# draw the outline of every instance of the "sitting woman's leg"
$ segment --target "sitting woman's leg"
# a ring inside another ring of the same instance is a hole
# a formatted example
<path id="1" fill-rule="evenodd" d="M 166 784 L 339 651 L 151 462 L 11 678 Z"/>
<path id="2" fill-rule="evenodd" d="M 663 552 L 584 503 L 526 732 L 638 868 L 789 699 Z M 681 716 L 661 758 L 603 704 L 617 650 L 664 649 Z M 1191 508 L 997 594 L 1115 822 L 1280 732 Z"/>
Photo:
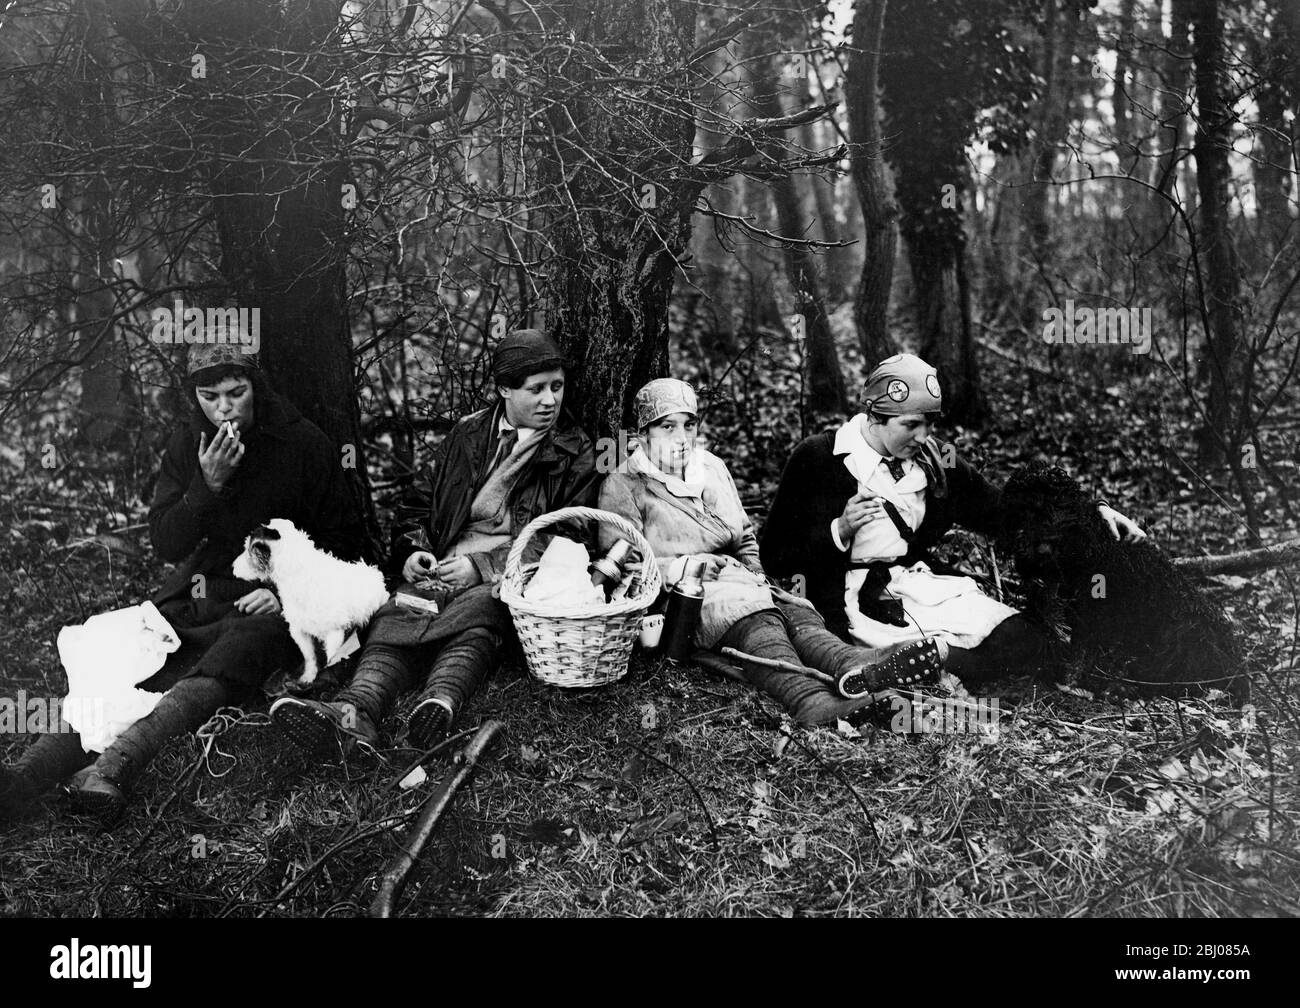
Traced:
<path id="1" fill-rule="evenodd" d="M 117 818 L 126 806 L 125 792 L 168 741 L 198 729 L 222 706 L 228 704 L 236 695 L 236 689 L 220 679 L 199 675 L 182 679 L 164 694 L 152 712 L 128 728 L 99 757 L 71 796 L 79 807 L 107 821 Z"/>
<path id="2" fill-rule="evenodd" d="M 80 735 L 61 719 L 56 731 L 42 736 L 22 754 L 13 766 L 0 766 L 0 821 L 15 819 L 26 811 L 40 796 L 60 782 L 92 763 L 95 757 L 83 750 Z"/>
<path id="3" fill-rule="evenodd" d="M 973 648 L 950 647 L 947 669 L 968 685 L 1010 674 L 1038 671 L 1050 654 L 1050 641 L 1045 630 L 1019 613 L 997 625 L 981 644 Z"/>
<path id="4" fill-rule="evenodd" d="M 200 728 L 220 707 L 242 701 L 249 690 L 259 688 L 275 671 L 290 667 L 298 653 L 280 616 L 232 614 L 218 623 L 181 636 L 190 638 L 189 645 L 176 652 L 156 675 L 140 686 L 164 694 L 152 712 L 126 730 L 99 758 L 72 793 L 75 803 L 106 820 L 114 818 L 125 808 L 125 792 L 167 741 Z M 194 647 L 202 647 L 201 657 L 190 666 Z"/>
<path id="5" fill-rule="evenodd" d="M 488 627 L 476 627 L 464 631 L 450 640 L 439 653 L 427 678 L 420 696 L 407 721 L 408 743 L 416 748 L 428 749 L 445 739 L 456 718 L 498 664 L 503 643 L 500 634 Z"/>
<path id="6" fill-rule="evenodd" d="M 742 667 L 747 681 L 778 701 L 798 723 L 806 725 L 833 723 L 871 702 L 870 696 L 855 700 L 842 699 L 820 681 L 803 673 L 768 668 L 746 663 Z M 748 654 L 797 664 L 803 664 L 789 637 L 784 620 L 777 611 L 764 611 L 747 616 L 736 622 L 718 642 L 717 648 L 730 647 Z"/>
<path id="7" fill-rule="evenodd" d="M 883 649 L 867 648 L 846 643 L 829 630 L 821 616 L 812 607 L 793 603 L 778 603 L 789 629 L 789 637 L 803 664 L 831 675 L 837 680 L 837 688 L 842 696 L 855 699 L 867 694 L 937 682 L 948 654 L 948 644 L 940 639 L 922 640 L 898 648 L 890 655 Z"/>

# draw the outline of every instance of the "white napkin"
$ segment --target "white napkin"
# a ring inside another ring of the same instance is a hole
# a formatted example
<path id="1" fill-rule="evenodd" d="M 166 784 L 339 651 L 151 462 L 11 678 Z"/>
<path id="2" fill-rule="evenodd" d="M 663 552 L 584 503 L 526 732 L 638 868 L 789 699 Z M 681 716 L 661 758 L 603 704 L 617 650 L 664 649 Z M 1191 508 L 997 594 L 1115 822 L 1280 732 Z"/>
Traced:
<path id="1" fill-rule="evenodd" d="M 81 625 L 66 626 L 58 633 L 57 648 L 69 681 L 69 694 L 63 705 L 63 717 L 79 734 L 85 752 L 103 752 L 132 724 L 152 712 L 162 694 L 135 688 L 162 668 L 168 656 L 181 646 L 175 631 L 152 603 L 146 603 L 93 616 Z"/>
<path id="2" fill-rule="evenodd" d="M 557 536 L 551 540 L 539 562 L 539 566 L 522 594 L 527 600 L 538 602 L 563 602 L 576 605 L 603 603 L 605 599 L 603 590 L 590 582 L 588 553 L 583 545 L 567 538 Z"/>

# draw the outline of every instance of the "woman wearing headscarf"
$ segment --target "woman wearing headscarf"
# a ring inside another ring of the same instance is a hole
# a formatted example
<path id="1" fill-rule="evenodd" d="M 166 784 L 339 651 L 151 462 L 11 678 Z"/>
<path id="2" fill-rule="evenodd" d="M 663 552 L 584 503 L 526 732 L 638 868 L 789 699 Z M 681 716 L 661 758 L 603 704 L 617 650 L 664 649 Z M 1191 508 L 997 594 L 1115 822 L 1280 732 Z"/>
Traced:
<path id="1" fill-rule="evenodd" d="M 108 822 L 125 810 L 129 787 L 168 741 L 202 726 L 222 706 L 243 702 L 277 671 L 291 667 L 299 658 L 271 587 L 235 578 L 231 567 L 251 530 L 273 518 L 288 518 L 318 545 L 344 560 L 360 558 L 365 540 L 360 504 L 347 485 L 337 449 L 323 432 L 273 391 L 255 358 L 225 332 L 222 341 L 192 344 L 188 352 L 185 395 L 192 414 L 172 434 L 164 452 L 148 521 L 153 546 L 160 559 L 178 565 L 151 601 L 175 631 L 182 645 L 140 689 L 164 694 L 152 711 L 125 730 L 100 754 L 85 752 L 80 736 L 65 723 L 30 747 L 13 768 L 0 768 L 0 813 L 20 811 L 51 786 L 75 774 L 68 788 L 74 804 Z"/>
<path id="2" fill-rule="evenodd" d="M 626 472 L 608 475 L 601 488 L 599 508 L 621 515 L 645 535 L 660 566 L 665 587 L 679 582 L 690 559 L 705 561 L 705 592 L 696 643 L 709 650 L 731 647 L 742 653 L 813 668 L 835 678 L 838 693 L 809 675 L 744 662 L 746 680 L 782 703 L 796 721 L 807 725 L 833 722 L 872 702 L 872 694 L 901 685 L 936 679 L 947 647 L 941 642 L 918 642 L 902 648 L 872 649 L 849 645 L 834 636 L 810 604 L 768 584 L 753 529 L 725 463 L 696 444 L 699 410 L 695 391 L 683 381 L 667 378 L 650 382 L 637 393 L 634 404 L 640 443 L 626 463 Z M 606 544 L 614 534 L 602 530 Z"/>
<path id="3" fill-rule="evenodd" d="M 597 478 L 593 443 L 564 409 L 565 367 L 559 346 L 541 331 L 522 328 L 505 337 L 493 357 L 493 373 L 500 401 L 460 420 L 446 437 L 427 498 L 413 511 L 419 518 L 397 529 L 390 556 L 390 578 L 399 583 L 394 597 L 373 617 L 355 676 L 330 703 L 285 696 L 271 706 L 271 720 L 295 745 L 320 756 L 354 740 L 377 743 L 380 725 L 400 696 L 418 686 L 421 691 L 406 720 L 407 740 L 415 747 L 428 750 L 442 740 L 499 661 L 502 645 L 514 633 L 508 611 L 496 594 L 511 543 L 529 522 L 552 509 L 594 503 Z M 437 603 L 438 612 L 405 607 L 396 596 L 424 597 Z"/>
<path id="4" fill-rule="evenodd" d="M 808 437 L 796 447 L 786 466 L 764 529 L 761 554 L 768 569 L 779 577 L 804 577 L 808 596 L 837 634 L 872 648 L 916 640 L 942 640 L 948 644 L 947 669 L 968 683 L 1037 664 L 1045 655 L 1046 638 L 1042 630 L 1013 609 L 984 594 L 974 580 L 932 559 L 929 551 L 955 523 L 991 537 L 998 531 L 1001 491 L 931 433 L 942 411 L 942 391 L 936 369 L 912 354 L 898 354 L 878 364 L 865 384 L 863 410 L 835 430 Z M 1145 535 L 1134 523 L 1099 500 L 1098 509 L 1116 537 Z"/>

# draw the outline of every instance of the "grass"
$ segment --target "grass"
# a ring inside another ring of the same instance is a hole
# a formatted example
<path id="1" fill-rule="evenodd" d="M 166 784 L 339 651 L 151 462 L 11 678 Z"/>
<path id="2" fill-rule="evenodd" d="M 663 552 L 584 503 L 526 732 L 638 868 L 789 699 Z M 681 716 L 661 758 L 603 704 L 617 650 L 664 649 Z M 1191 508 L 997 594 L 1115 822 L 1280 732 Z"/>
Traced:
<path id="1" fill-rule="evenodd" d="M 1297 606 L 1293 574 L 1276 570 L 1211 585 L 1242 633 L 1256 690 L 1252 707 L 1234 711 L 1220 694 L 1196 700 L 1114 701 L 1020 679 L 995 684 L 1003 715 L 997 735 L 897 735 L 882 729 L 794 728 L 770 701 L 736 683 L 635 658 L 627 679 L 599 690 L 567 692 L 544 686 L 508 665 L 475 700 L 464 723 L 495 717 L 506 723 L 507 740 L 460 797 L 423 856 L 396 911 L 402 915 L 543 916 L 1199 916 L 1296 915 L 1300 882 L 1297 784 L 1300 708 L 1296 702 Z M 143 777 L 126 819 L 110 833 L 78 820 L 53 796 L 28 821 L 0 829 L 0 913 L 60 916 L 338 916 L 366 913 L 379 874 L 446 763 L 434 761 L 429 782 L 408 791 L 394 785 L 412 754 L 397 747 L 322 764 L 307 761 L 270 730 L 263 706 L 221 717 L 202 738 L 176 739 Z M 54 474 L 26 474 L 0 500 L 0 609 L 0 695 L 61 696 L 65 689 L 52 643 L 60 626 L 140 599 L 159 578 L 140 529 L 104 534 L 142 519 L 126 488 L 137 482 L 71 466 Z M 1069 383 L 1029 385 L 993 375 L 1002 425 L 971 443 L 994 479 L 1033 455 L 1057 458 L 1118 501 L 1176 554 L 1230 548 L 1239 534 L 1206 489 L 1139 447 L 1189 441 L 1153 397 L 1148 414 L 1081 401 Z M 988 571 L 994 555 L 957 536 L 954 560 Z M 736 466 L 738 482 L 760 488 L 773 474 Z M 0 737 L 0 756 L 12 760 L 30 739 Z M 1276 541 L 1296 534 L 1280 519 L 1268 531 Z"/>

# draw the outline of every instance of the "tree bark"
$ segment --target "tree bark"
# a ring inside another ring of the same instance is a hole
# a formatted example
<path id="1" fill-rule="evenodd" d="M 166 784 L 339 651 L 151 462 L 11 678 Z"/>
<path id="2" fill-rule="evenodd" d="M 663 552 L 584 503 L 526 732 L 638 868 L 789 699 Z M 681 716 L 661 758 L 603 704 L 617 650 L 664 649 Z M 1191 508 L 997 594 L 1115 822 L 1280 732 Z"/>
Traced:
<path id="1" fill-rule="evenodd" d="M 1200 433 L 1203 458 L 1228 458 L 1235 466 L 1236 436 L 1231 427 L 1232 415 L 1231 400 L 1241 381 L 1240 339 L 1240 268 L 1230 229 L 1230 168 L 1228 162 L 1234 113 L 1224 79 L 1223 63 L 1225 56 L 1222 19 L 1217 0 L 1194 0 L 1191 8 L 1198 116 L 1194 155 L 1196 159 L 1202 265 L 1207 312 L 1206 353 L 1200 370 L 1209 377 L 1208 428 Z"/>
<path id="2" fill-rule="evenodd" d="M 792 242 L 785 245 L 785 257 L 789 280 L 795 297 L 796 311 L 803 319 L 808 375 L 808 407 L 811 412 L 843 414 L 848 407 L 843 375 L 812 253 L 803 245 Z M 805 238 L 809 222 L 803 211 L 795 178 L 787 172 L 772 179 L 772 196 L 782 237 L 797 239 Z M 776 88 L 776 75 L 771 57 L 763 57 L 755 62 L 753 105 L 760 116 L 776 118 L 785 115 Z"/>
<path id="3" fill-rule="evenodd" d="M 690 162 L 694 123 L 683 81 L 665 75 L 685 62 L 696 36 L 693 10 L 670 0 L 598 0 L 594 3 L 556 3 L 553 15 L 580 40 L 636 72 L 641 84 L 635 99 L 627 99 L 603 86 L 575 79 L 572 99 L 547 113 L 555 152 L 542 163 L 543 204 L 555 207 L 548 230 L 553 250 L 547 293 L 547 328 L 556 335 L 571 362 L 571 389 L 578 419 L 591 436 L 610 436 L 633 423 L 631 400 L 642 383 L 667 372 L 668 302 L 681 255 L 688 242 L 694 203 L 671 182 L 680 165 Z M 568 53 L 556 50 L 553 60 L 568 63 Z M 580 67 L 565 74 L 585 75 Z"/>
<path id="4" fill-rule="evenodd" d="M 899 210 L 892 191 L 882 147 L 879 90 L 879 63 L 883 43 L 887 0 L 857 0 L 852 31 L 853 43 L 846 72 L 845 91 L 849 136 L 854 145 L 850 166 L 864 222 L 864 259 L 854 305 L 854 316 L 865 363 L 868 367 L 897 351 L 888 327 L 888 316 L 898 238 L 897 225 Z"/>

